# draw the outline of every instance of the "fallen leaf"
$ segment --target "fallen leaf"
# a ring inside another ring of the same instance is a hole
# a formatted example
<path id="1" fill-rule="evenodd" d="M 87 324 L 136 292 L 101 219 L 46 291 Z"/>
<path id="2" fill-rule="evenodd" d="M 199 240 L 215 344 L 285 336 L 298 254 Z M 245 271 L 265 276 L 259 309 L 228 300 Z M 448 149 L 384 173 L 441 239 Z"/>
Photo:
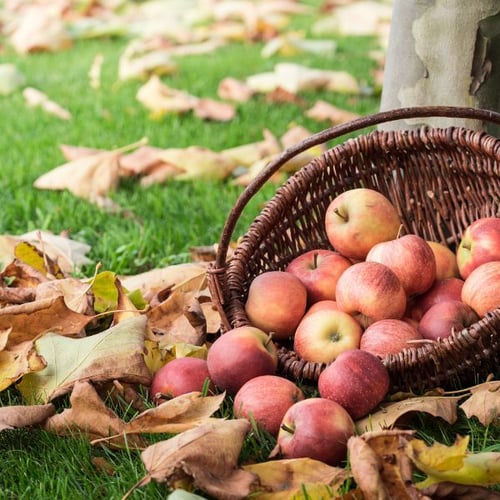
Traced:
<path id="1" fill-rule="evenodd" d="M 29 107 L 39 107 L 46 112 L 64 120 L 69 120 L 73 117 L 69 111 L 52 100 L 44 93 L 32 87 L 25 87 L 23 90 L 23 96 L 26 102 Z"/>
<path id="2" fill-rule="evenodd" d="M 422 489 L 421 492 L 426 498 L 431 498 L 435 500 L 443 499 L 448 500 L 496 500 L 500 499 L 500 493 L 492 490 L 485 487 L 464 485 L 448 482 L 441 482 Z"/>
<path id="3" fill-rule="evenodd" d="M 317 121 L 328 121 L 332 124 L 340 124 L 349 122 L 360 117 L 361 116 L 357 114 L 344 109 L 339 108 L 323 100 L 319 100 L 310 109 L 305 112 L 306 116 Z"/>
<path id="4" fill-rule="evenodd" d="M 223 99 L 238 102 L 248 102 L 255 92 L 243 81 L 235 78 L 230 77 L 226 77 L 220 81 L 217 92 L 219 97 Z"/>
<path id="5" fill-rule="evenodd" d="M 107 407 L 90 382 L 86 381 L 76 381 L 70 397 L 70 408 L 66 408 L 61 412 L 48 419 L 45 425 L 46 430 L 62 436 L 70 436 L 76 434 L 85 435 L 90 441 L 103 438 L 107 438 L 111 435 L 121 435 L 127 424 Z M 142 448 L 146 446 L 146 442 L 139 436 L 131 436 L 125 443 L 131 448 Z M 125 444 L 123 439 L 110 443 L 118 447 Z"/>
<path id="6" fill-rule="evenodd" d="M 423 397 L 414 397 L 391 403 L 381 405 L 381 409 L 356 422 L 356 426 L 359 432 L 384 430 L 393 428 L 399 422 L 401 418 L 415 412 L 427 413 L 435 417 L 439 417 L 451 424 L 455 423 L 457 419 L 457 404 L 464 396 L 425 396 Z"/>
<path id="7" fill-rule="evenodd" d="M 405 451 L 407 442 L 415 435 L 413 431 L 392 430 L 366 433 L 359 436 L 352 436 L 348 441 L 348 454 L 352 475 L 363 494 L 363 498 L 367 500 L 384 499 L 413 499 L 418 498 L 417 492 L 412 483 L 412 477 L 413 469 L 412 464 Z"/>
<path id="8" fill-rule="evenodd" d="M 218 419 L 206 423 L 177 435 L 167 440 L 151 445 L 142 452 L 141 457 L 148 473 L 126 494 L 125 499 L 136 489 L 147 484 L 152 480 L 159 482 L 165 482 L 173 488 L 178 481 L 192 484 L 192 486 L 216 498 L 225 499 L 245 498 L 250 492 L 252 484 L 256 481 L 256 475 L 238 468 L 238 460 L 241 450 L 244 437 L 250 429 L 250 423 L 245 419 L 222 420 Z"/>
<path id="9" fill-rule="evenodd" d="M 99 90 L 101 87 L 101 71 L 104 60 L 104 55 L 101 53 L 97 53 L 90 67 L 88 72 L 89 82 L 90 87 L 95 90 Z"/>
<path id="10" fill-rule="evenodd" d="M 44 358 L 47 364 L 46 368 L 38 372 L 25 375 L 17 387 L 28 402 L 47 402 L 69 391 L 77 381 L 87 381 L 100 382 L 115 380 L 148 385 L 151 379 L 151 375 L 144 362 L 144 341 L 147 318 L 143 316 L 129 318 L 103 332 L 80 339 L 69 339 L 53 333 L 47 333 L 35 342 L 38 354 Z M 62 351 L 65 356 L 59 356 Z"/>
<path id="11" fill-rule="evenodd" d="M 73 311 L 84 315 L 91 316 L 95 313 L 90 288 L 88 284 L 76 278 L 69 277 L 69 278 L 60 279 L 48 281 L 40 284 L 36 287 L 36 291 L 35 300 L 41 300 L 54 299 L 59 296 L 62 296 L 67 307 Z"/>
<path id="12" fill-rule="evenodd" d="M 446 481 L 460 484 L 481 486 L 498 485 L 500 481 L 500 452 L 487 452 L 471 453 L 467 451 L 470 436 L 457 436 L 455 443 L 449 446 L 436 442 L 429 446 L 423 440 L 413 439 L 407 443 L 406 452 L 417 468 L 426 474 L 427 478 L 416 485 L 420 488 L 425 488 L 433 484 Z"/>
<path id="13" fill-rule="evenodd" d="M 208 120 L 223 121 L 230 121 L 236 116 L 236 108 L 231 104 L 222 102 L 207 98 L 203 98 L 198 100 L 194 107 L 193 106 L 194 113 L 197 117 Z"/>
<path id="14" fill-rule="evenodd" d="M 322 462 L 308 458 L 273 460 L 259 463 L 244 465 L 243 470 L 253 473 L 258 477 L 258 484 L 253 488 L 252 497 L 261 500 L 286 500 L 292 498 L 300 498 L 300 494 L 306 491 L 310 498 L 322 498 L 321 494 L 325 495 L 325 498 L 331 498 L 348 477 L 348 471 L 343 468 L 330 466 Z"/>
<path id="15" fill-rule="evenodd" d="M 137 149 L 133 152 L 122 156 L 120 159 L 120 167 L 121 175 L 134 175 L 134 176 L 146 174 L 156 167 L 163 164 L 162 160 L 158 156 L 162 149 L 160 148 L 146 145 Z"/>
<path id="16" fill-rule="evenodd" d="M 52 403 L 42 405 L 35 405 L 29 406 L 19 405 L 15 405 L 0 407 L 0 431 L 8 429 L 13 429 L 20 428 L 42 424 L 45 420 L 54 415 L 56 410 Z"/>
<path id="17" fill-rule="evenodd" d="M 1 277 L 5 283 L 12 289 L 32 289 L 33 293 L 38 285 L 45 282 L 50 281 L 45 275 L 32 267 L 14 258 L 1 272 Z"/>
<path id="18" fill-rule="evenodd" d="M 89 156 L 93 154 L 105 152 L 101 149 L 87 147 L 83 146 L 78 146 L 66 144 L 59 144 L 59 147 L 65 159 L 69 161 L 77 159 L 85 156 Z"/>
<path id="19" fill-rule="evenodd" d="M 304 53 L 311 53 L 330 57 L 334 55 L 338 44 L 332 39 L 305 39 L 303 33 L 299 32 L 286 32 L 278 35 L 267 42 L 261 50 L 261 56 L 265 58 L 269 58 L 276 55 L 287 56 L 292 56 Z"/>
<path id="20" fill-rule="evenodd" d="M 56 263 L 42 251 L 35 246 L 28 242 L 19 242 L 14 249 L 14 255 L 16 259 L 30 266 L 50 279 L 57 279 L 64 278 L 64 274 Z"/>
<path id="21" fill-rule="evenodd" d="M 9 38 L 10 42 L 17 52 L 24 54 L 40 51 L 56 51 L 66 49 L 72 47 L 72 41 L 64 23 L 61 13 L 53 2 L 44 4 L 29 3 L 21 8 L 18 12 L 15 28 Z"/>
<path id="22" fill-rule="evenodd" d="M 266 103 L 292 103 L 297 105 L 301 107 L 305 105 L 305 100 L 296 94 L 289 91 L 279 86 L 266 94 Z"/>
<path id="23" fill-rule="evenodd" d="M 264 140 L 246 144 L 227 149 L 221 151 L 221 154 L 230 158 L 236 165 L 249 167 L 256 162 L 281 152 L 282 148 L 279 142 L 276 138 L 269 130 L 265 129 L 263 133 Z"/>
<path id="24" fill-rule="evenodd" d="M 480 384 L 470 388 L 471 396 L 459 406 L 470 420 L 474 415 L 485 427 L 492 423 L 496 423 L 500 417 L 500 381 L 493 381 Z"/>

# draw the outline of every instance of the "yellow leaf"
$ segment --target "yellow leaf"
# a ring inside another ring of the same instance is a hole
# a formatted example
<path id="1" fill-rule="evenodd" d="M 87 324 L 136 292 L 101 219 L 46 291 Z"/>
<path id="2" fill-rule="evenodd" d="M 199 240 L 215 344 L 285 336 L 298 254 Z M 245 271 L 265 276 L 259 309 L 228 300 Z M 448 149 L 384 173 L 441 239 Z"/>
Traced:
<path id="1" fill-rule="evenodd" d="M 489 452 L 469 453 L 467 449 L 469 441 L 469 436 L 462 437 L 458 436 L 454 444 L 449 447 L 440 443 L 435 443 L 428 447 L 423 440 L 413 439 L 407 444 L 406 451 L 417 468 L 427 474 L 427 479 L 417 484 L 420 489 L 439 482 L 446 481 L 461 484 L 483 486 L 500 484 L 500 452 Z"/>
<path id="2" fill-rule="evenodd" d="M 20 242 L 15 247 L 14 252 L 14 256 L 21 261 L 29 265 L 41 273 L 45 276 L 50 275 L 56 278 L 64 278 L 64 274 L 58 265 L 53 261 L 44 253 L 38 249 L 32 244 L 28 242 Z"/>

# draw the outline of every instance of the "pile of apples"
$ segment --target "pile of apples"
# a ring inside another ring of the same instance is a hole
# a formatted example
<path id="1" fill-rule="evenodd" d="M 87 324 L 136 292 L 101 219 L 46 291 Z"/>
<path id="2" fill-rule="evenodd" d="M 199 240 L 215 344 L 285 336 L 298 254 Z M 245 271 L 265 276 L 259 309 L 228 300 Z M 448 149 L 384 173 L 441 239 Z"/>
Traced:
<path id="1" fill-rule="evenodd" d="M 359 188 L 343 192 L 330 203 L 325 215 L 325 229 L 332 248 L 308 250 L 293 259 L 284 271 L 265 271 L 250 283 L 245 309 L 251 325 L 235 328 L 218 337 L 209 349 L 207 359 L 182 358 L 170 362 L 156 374 L 151 387 L 151 395 L 167 394 L 171 397 L 194 390 L 224 391 L 234 399 L 234 417 L 250 419 L 277 438 L 274 454 L 286 458 L 310 457 L 335 466 L 346 458 L 347 439 L 355 433 L 355 421 L 369 414 L 386 396 L 390 387 L 389 374 L 382 360 L 386 356 L 425 342 L 436 342 L 476 322 L 489 311 L 500 307 L 500 217 L 479 218 L 467 227 L 455 252 L 441 243 L 426 240 L 415 234 L 401 235 L 401 222 L 395 206 L 381 193 L 373 189 Z M 278 375 L 277 344 L 291 347 L 304 360 L 325 365 L 318 379 L 315 397 L 307 397 L 297 383 Z"/>

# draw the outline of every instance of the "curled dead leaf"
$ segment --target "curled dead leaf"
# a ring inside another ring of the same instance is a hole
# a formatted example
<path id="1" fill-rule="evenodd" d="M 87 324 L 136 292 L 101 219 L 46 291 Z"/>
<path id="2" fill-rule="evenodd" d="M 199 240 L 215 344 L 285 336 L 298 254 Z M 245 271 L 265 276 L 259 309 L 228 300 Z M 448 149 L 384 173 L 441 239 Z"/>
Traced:
<path id="1" fill-rule="evenodd" d="M 470 388 L 470 397 L 459 406 L 464 412 L 468 418 L 475 416 L 485 426 L 499 421 L 500 417 L 500 381 L 493 381 L 480 384 Z"/>
<path id="2" fill-rule="evenodd" d="M 19 405 L 15 405 L 0 407 L 0 433 L 2 430 L 19 428 L 43 424 L 48 418 L 55 414 L 55 408 L 53 404 L 49 403 L 44 405 L 35 405 L 29 406 Z"/>

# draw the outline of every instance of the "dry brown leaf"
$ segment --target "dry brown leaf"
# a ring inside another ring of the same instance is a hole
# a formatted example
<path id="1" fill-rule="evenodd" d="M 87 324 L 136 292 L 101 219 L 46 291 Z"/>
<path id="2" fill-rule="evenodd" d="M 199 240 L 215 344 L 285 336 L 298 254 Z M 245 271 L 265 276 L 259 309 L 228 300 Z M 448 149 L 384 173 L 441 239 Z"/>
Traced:
<path id="1" fill-rule="evenodd" d="M 279 86 L 274 89 L 266 94 L 266 102 L 274 104 L 277 103 L 291 103 L 296 104 L 301 107 L 305 105 L 306 101 L 295 93 L 289 91 Z"/>
<path id="2" fill-rule="evenodd" d="M 110 151 L 101 152 L 81 157 L 59 166 L 38 177 L 33 184 L 37 189 L 62 190 L 68 189 L 73 195 L 84 198 L 89 199 L 106 196 L 109 192 L 117 187 L 119 182 L 119 162 L 120 152 Z"/>
<path id="3" fill-rule="evenodd" d="M 44 359 L 37 354 L 33 341 L 25 341 L 8 347 L 4 346 L 0 352 L 0 392 L 16 382 L 24 375 L 44 369 L 46 365 Z M 7 341 L 3 338 L 2 343 Z"/>
<path id="4" fill-rule="evenodd" d="M 236 111 L 235 107 L 231 104 L 222 102 L 207 98 L 200 98 L 193 108 L 194 113 L 197 117 L 208 120 L 221 121 L 230 121 L 235 117 Z"/>
<path id="5" fill-rule="evenodd" d="M 48 418 L 55 414 L 55 408 L 51 403 L 43 405 L 33 405 L 31 406 L 15 405 L 0 407 L 0 431 L 8 429 L 14 429 L 42 424 Z"/>
<path id="6" fill-rule="evenodd" d="M 121 175 L 143 175 L 149 172 L 158 166 L 163 164 L 162 160 L 158 158 L 158 155 L 163 149 L 146 145 L 137 149 L 133 152 L 122 156 L 120 159 L 120 169 Z"/>
<path id="7" fill-rule="evenodd" d="M 59 9 L 55 8 L 55 4 L 50 2 L 45 4 L 27 3 L 18 13 L 15 30 L 10 34 L 10 42 L 18 53 L 24 54 L 39 51 L 54 51 L 66 49 L 72 47 L 72 40 L 67 30 Z"/>
<path id="8" fill-rule="evenodd" d="M 339 124 L 348 122 L 360 117 L 360 115 L 337 107 L 323 100 L 319 100 L 310 109 L 305 112 L 306 116 L 317 121 L 328 121 L 332 124 Z"/>
<path id="9" fill-rule="evenodd" d="M 401 401 L 380 405 L 382 409 L 356 422 L 356 426 L 359 432 L 374 431 L 389 429 L 393 428 L 404 417 L 416 412 L 423 412 L 442 419 L 451 424 L 455 423 L 457 419 L 457 404 L 464 396 L 449 397 L 445 396 L 425 396 L 409 398 Z"/>
<path id="10" fill-rule="evenodd" d="M 246 497 L 250 492 L 251 486 L 256 480 L 256 475 L 238 468 L 238 461 L 244 438 L 250 428 L 250 423 L 244 419 L 222 420 L 218 419 L 206 423 L 177 435 L 167 440 L 151 445 L 142 452 L 141 457 L 147 470 L 146 476 L 141 480 L 126 494 L 125 499 L 136 489 L 147 484 L 152 480 L 159 482 L 165 482 L 173 488 L 178 481 L 189 484 L 218 499 L 240 499 Z"/>
<path id="11" fill-rule="evenodd" d="M 173 179 L 178 175 L 182 174 L 183 171 L 172 164 L 162 162 L 155 166 L 145 175 L 141 179 L 139 184 L 143 187 L 148 187 L 155 184 L 160 184 L 165 182 L 168 180 Z"/>
<path id="12" fill-rule="evenodd" d="M 23 96 L 26 102 L 29 107 L 39 107 L 46 112 L 64 120 L 69 120 L 73 117 L 70 112 L 52 100 L 44 93 L 32 87 L 25 87 L 23 90 Z"/>
<path id="13" fill-rule="evenodd" d="M 267 129 L 263 129 L 263 135 L 264 139 L 258 142 L 245 144 L 221 151 L 222 154 L 232 159 L 236 165 L 249 167 L 256 162 L 281 152 L 282 148 L 279 142 L 273 134 Z"/>
<path id="14" fill-rule="evenodd" d="M 226 77 L 220 81 L 217 92 L 219 97 L 223 99 L 238 102 L 247 102 L 253 96 L 254 92 L 245 82 L 231 77 Z"/>
<path id="15" fill-rule="evenodd" d="M 31 266 L 21 261 L 14 259 L 4 268 L 0 275 L 3 280 L 11 282 L 9 287 L 15 289 L 17 288 L 22 289 L 35 289 L 40 284 L 50 280 L 41 272 L 35 269 Z"/>
<path id="16" fill-rule="evenodd" d="M 49 331 L 64 335 L 75 337 L 81 337 L 85 335 L 84 328 L 94 317 L 77 313 L 68 308 L 62 296 L 57 297 L 34 301 L 26 304 L 16 305 L 6 307 L 0 310 L 0 330 L 10 329 L 9 339 L 7 345 L 10 346 L 29 340 L 33 340 L 42 334 Z"/>
<path id="17" fill-rule="evenodd" d="M 348 476 L 347 470 L 343 468 L 330 466 L 322 462 L 308 458 L 300 458 L 296 459 L 288 459 L 276 460 L 246 465 L 241 468 L 252 473 L 259 477 L 258 486 L 255 486 L 253 495 L 260 500 L 286 500 L 292 498 L 298 498 L 300 494 L 306 491 L 310 498 L 316 498 L 316 493 L 320 498 L 320 493 L 324 494 L 326 498 L 330 498 L 332 493 L 336 491 L 344 482 Z"/>
<path id="18" fill-rule="evenodd" d="M 500 381 L 493 381 L 480 384 L 470 388 L 470 397 L 459 406 L 470 420 L 474 415 L 485 426 L 499 421 L 500 417 Z"/>
<path id="19" fill-rule="evenodd" d="M 194 108 L 198 102 L 198 98 L 189 94 L 186 92 L 171 88 L 164 84 L 157 75 L 152 75 L 146 83 L 139 88 L 136 95 L 136 99 L 150 111 L 155 116 L 160 116 L 167 113 L 184 113 Z"/>
<path id="20" fill-rule="evenodd" d="M 91 383 L 86 381 L 77 381 L 74 385 L 70 398 L 71 407 L 65 409 L 60 413 L 49 418 L 45 425 L 45 429 L 62 436 L 82 433 L 87 436 L 90 441 L 103 438 L 107 438 L 112 435 L 122 437 L 111 441 L 110 445 L 120 447 L 126 445 L 132 448 L 143 448 L 147 443 L 139 436 L 131 436 L 124 439 L 122 435 L 126 426 L 125 422 L 106 406 Z"/>
<path id="21" fill-rule="evenodd" d="M 387 499 L 413 499 L 420 498 L 418 491 L 412 483 L 413 465 L 406 453 L 406 445 L 413 437 L 414 431 L 393 430 L 365 433 L 360 438 L 355 437 L 350 445 L 348 441 L 349 457 L 353 475 L 366 500 L 385 498 L 379 494 L 384 491 Z M 371 466 L 367 467 L 367 460 L 371 458 Z M 359 439 L 365 442 L 364 446 Z"/>
<path id="22" fill-rule="evenodd" d="M 53 299 L 62 296 L 67 307 L 73 311 L 88 316 L 92 316 L 94 312 L 92 305 L 91 287 L 87 284 L 78 279 L 70 277 L 65 279 L 52 280 L 42 283 L 36 287 L 36 293 L 35 300 L 40 300 Z"/>

